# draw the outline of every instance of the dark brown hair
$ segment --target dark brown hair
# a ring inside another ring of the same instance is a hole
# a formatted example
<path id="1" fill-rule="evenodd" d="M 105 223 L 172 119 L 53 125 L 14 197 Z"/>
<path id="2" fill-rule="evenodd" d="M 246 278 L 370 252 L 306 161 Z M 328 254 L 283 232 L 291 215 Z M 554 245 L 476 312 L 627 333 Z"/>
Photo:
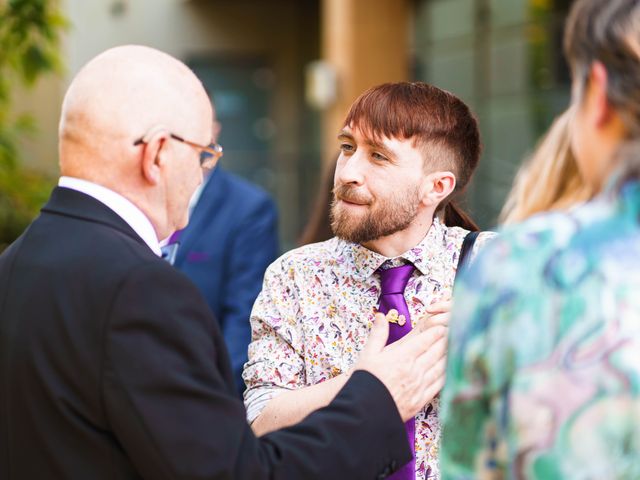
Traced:
<path id="1" fill-rule="evenodd" d="M 622 179 L 640 178 L 640 2 L 636 0 L 576 0 L 568 17 L 564 41 L 565 52 L 573 74 L 582 90 L 587 84 L 591 67 L 594 62 L 600 62 L 607 70 L 607 99 L 619 114 L 627 130 L 628 138 L 619 148 L 618 154 L 625 169 Z"/>
<path id="2" fill-rule="evenodd" d="M 477 231 L 478 227 L 468 214 L 455 204 L 455 199 L 464 192 L 477 166 L 481 152 L 480 136 L 477 121 L 466 104 L 454 95 L 431 85 L 421 82 L 401 82 L 383 84 L 372 88 L 362 94 L 352 105 L 344 122 L 345 126 L 356 127 L 373 140 L 379 141 L 381 137 L 405 139 L 413 139 L 416 145 L 423 149 L 425 158 L 425 168 L 448 168 L 456 175 L 456 187 L 453 193 L 438 206 L 438 211 L 444 210 L 444 223 L 449 226 L 459 226 L 469 230 Z"/>

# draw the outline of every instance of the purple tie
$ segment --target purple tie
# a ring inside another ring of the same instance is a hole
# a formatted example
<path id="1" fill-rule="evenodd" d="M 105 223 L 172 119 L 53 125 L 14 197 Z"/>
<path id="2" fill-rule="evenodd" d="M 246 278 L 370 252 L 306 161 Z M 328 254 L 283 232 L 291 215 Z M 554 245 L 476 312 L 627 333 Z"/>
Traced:
<path id="1" fill-rule="evenodd" d="M 398 310 L 398 323 L 389 323 L 390 329 L 387 344 L 393 343 L 408 333 L 412 328 L 411 320 L 407 304 L 403 294 L 410 277 L 415 269 L 415 266 L 411 264 L 385 269 L 378 269 L 381 281 L 381 292 L 379 300 L 379 311 L 386 314 L 392 309 Z M 407 433 L 407 437 L 410 444 L 413 457 L 413 460 L 389 477 L 392 480 L 415 480 L 415 419 L 412 418 L 405 423 Z"/>
<path id="2" fill-rule="evenodd" d="M 170 236 L 168 241 L 167 242 L 168 246 L 170 244 L 178 243 L 181 237 L 183 230 L 183 229 L 175 231 L 171 236 Z"/>
<path id="3" fill-rule="evenodd" d="M 165 246 L 161 247 L 162 254 L 162 258 L 172 265 L 174 265 L 177 254 L 178 248 L 180 244 L 180 238 L 183 230 L 178 230 L 171 235 L 168 240 Z"/>

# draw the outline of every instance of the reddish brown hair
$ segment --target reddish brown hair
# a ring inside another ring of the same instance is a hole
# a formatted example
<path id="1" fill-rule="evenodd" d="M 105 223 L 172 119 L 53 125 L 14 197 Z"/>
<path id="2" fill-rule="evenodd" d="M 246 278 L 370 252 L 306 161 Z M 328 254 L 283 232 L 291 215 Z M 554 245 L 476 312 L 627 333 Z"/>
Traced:
<path id="1" fill-rule="evenodd" d="M 401 82 L 383 84 L 372 88 L 362 94 L 351 107 L 343 125 L 357 128 L 372 139 L 378 141 L 383 137 L 390 138 L 411 139 L 425 152 L 425 168 L 448 168 L 456 175 L 456 187 L 453 193 L 438 206 L 438 211 L 444 210 L 444 223 L 449 226 L 459 226 L 469 230 L 478 230 L 477 226 L 469 216 L 455 204 L 455 199 L 464 192 L 478 164 L 481 151 L 480 135 L 477 121 L 466 104 L 454 95 L 431 85 L 421 82 Z"/>

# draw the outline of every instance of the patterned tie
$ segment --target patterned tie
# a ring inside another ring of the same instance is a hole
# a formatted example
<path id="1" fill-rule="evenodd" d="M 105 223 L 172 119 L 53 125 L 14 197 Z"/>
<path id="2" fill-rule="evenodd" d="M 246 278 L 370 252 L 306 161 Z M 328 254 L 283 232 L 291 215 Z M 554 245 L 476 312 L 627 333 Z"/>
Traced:
<path id="1" fill-rule="evenodd" d="M 386 269 L 378 269 L 381 281 L 381 291 L 378 310 L 386 314 L 392 309 L 398 310 L 398 318 L 390 319 L 390 329 L 387 344 L 393 343 L 411 331 L 412 325 L 408 307 L 404 295 L 405 288 L 415 268 L 412 264 Z M 415 480 L 415 419 L 412 418 L 405 423 L 406 430 L 412 453 L 414 459 L 395 473 L 389 478 L 393 480 Z"/>

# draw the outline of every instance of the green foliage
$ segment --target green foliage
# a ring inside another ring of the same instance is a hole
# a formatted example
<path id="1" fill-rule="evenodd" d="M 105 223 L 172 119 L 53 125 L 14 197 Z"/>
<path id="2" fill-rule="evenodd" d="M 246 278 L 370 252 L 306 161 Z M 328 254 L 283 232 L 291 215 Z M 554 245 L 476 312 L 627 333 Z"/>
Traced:
<path id="1" fill-rule="evenodd" d="M 42 174 L 24 169 L 21 165 L 18 145 L 20 139 L 36 133 L 35 121 L 27 114 L 15 114 L 12 109 L 12 94 L 17 86 L 32 87 L 42 75 L 62 71 L 62 63 L 59 53 L 60 34 L 68 26 L 56 0 L 0 0 L 0 250 L 16 238 L 36 214 L 47 197 L 53 181 Z"/>
<path id="2" fill-rule="evenodd" d="M 20 168 L 8 169 L 1 168 L 0 173 L 0 252 L 20 235 L 37 214 L 49 195 L 52 187 L 52 180 L 38 172 Z"/>

